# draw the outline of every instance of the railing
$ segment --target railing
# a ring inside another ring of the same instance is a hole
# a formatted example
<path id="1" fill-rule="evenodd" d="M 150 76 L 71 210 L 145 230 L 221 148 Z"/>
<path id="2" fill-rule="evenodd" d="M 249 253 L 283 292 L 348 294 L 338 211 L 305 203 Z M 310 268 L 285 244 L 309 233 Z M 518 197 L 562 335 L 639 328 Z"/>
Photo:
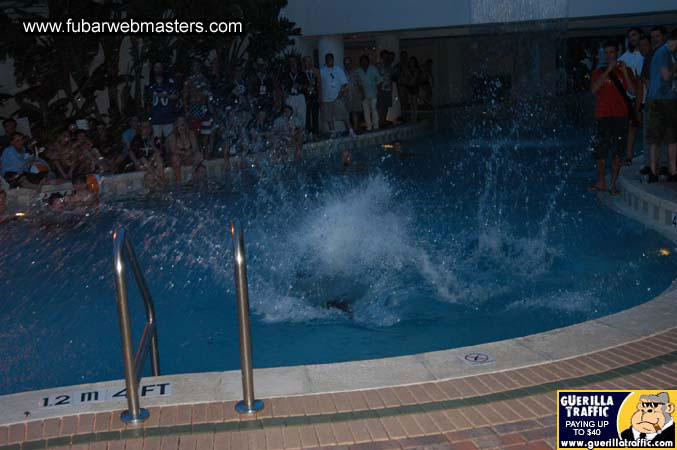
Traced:
<path id="1" fill-rule="evenodd" d="M 123 228 L 114 232 L 114 253 L 113 257 L 115 277 L 116 299 L 120 328 L 128 406 L 128 410 L 121 413 L 121 420 L 127 423 L 137 424 L 149 418 L 149 411 L 140 407 L 139 396 L 139 383 L 142 376 L 149 348 L 153 376 L 160 376 L 160 368 L 157 332 L 154 307 L 153 302 L 130 240 L 126 235 Z M 131 331 L 131 324 L 128 303 L 128 295 L 124 254 L 126 254 L 131 266 L 133 274 L 142 296 L 146 312 L 146 324 L 135 355 L 134 353 Z"/>
<path id="2" fill-rule="evenodd" d="M 249 302 L 247 276 L 246 259 L 244 248 L 244 237 L 240 225 L 236 222 L 232 222 L 231 229 L 234 258 L 234 266 L 239 328 L 243 396 L 243 400 L 236 404 L 235 409 L 242 414 L 252 414 L 264 408 L 264 403 L 260 400 L 255 400 L 254 394 L 253 371 L 253 365 L 249 313 Z"/>

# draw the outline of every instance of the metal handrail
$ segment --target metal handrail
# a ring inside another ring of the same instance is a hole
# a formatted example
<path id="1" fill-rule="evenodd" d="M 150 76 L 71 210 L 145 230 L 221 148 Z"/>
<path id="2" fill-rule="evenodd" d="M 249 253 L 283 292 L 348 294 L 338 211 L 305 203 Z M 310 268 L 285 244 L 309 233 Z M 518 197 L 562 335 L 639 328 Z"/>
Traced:
<path id="1" fill-rule="evenodd" d="M 121 420 L 127 423 L 137 424 L 149 418 L 149 411 L 140 407 L 139 396 L 139 384 L 142 376 L 146 358 L 150 347 L 151 364 L 153 376 L 160 376 L 160 369 L 157 331 L 154 307 L 152 299 L 132 245 L 123 228 L 115 232 L 113 236 L 114 251 L 113 256 L 115 279 L 116 299 L 120 327 L 126 389 L 128 404 L 128 410 L 121 413 Z M 128 304 L 128 295 L 124 255 L 126 254 L 130 263 L 134 277 L 141 293 L 144 303 L 146 314 L 146 324 L 135 355 L 134 353 L 131 331 L 131 323 Z"/>
<path id="2" fill-rule="evenodd" d="M 241 226 L 234 220 L 231 224 L 231 229 L 234 258 L 234 268 L 239 326 L 241 365 L 243 392 L 243 400 L 236 404 L 235 409 L 242 414 L 252 414 L 264 408 L 263 401 L 255 399 L 254 393 L 253 370 L 253 364 L 249 312 L 249 301 L 247 277 L 246 258 L 244 248 L 244 237 Z"/>

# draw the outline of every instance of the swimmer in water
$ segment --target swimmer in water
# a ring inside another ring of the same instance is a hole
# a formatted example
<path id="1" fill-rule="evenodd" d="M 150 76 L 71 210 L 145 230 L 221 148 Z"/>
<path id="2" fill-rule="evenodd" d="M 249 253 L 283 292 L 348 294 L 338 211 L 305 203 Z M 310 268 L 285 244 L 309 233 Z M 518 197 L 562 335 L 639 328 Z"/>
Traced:
<path id="1" fill-rule="evenodd" d="M 341 169 L 344 170 L 351 168 L 354 168 L 354 170 L 359 170 L 361 171 L 366 169 L 366 167 L 363 163 L 354 161 L 352 153 L 347 150 L 341 151 L 340 159 Z"/>
<path id="2" fill-rule="evenodd" d="M 343 167 L 347 167 L 353 164 L 352 155 L 353 154 L 349 151 L 345 150 L 341 153 L 341 164 Z"/>

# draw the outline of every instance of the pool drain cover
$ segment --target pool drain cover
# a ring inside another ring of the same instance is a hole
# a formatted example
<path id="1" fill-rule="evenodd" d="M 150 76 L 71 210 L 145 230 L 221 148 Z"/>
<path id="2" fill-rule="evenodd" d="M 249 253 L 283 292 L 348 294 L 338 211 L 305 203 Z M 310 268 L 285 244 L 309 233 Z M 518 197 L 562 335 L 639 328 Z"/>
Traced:
<path id="1" fill-rule="evenodd" d="M 467 364 L 472 366 L 490 364 L 496 361 L 494 357 L 486 353 L 480 352 L 472 352 L 461 356 L 461 359 Z"/>

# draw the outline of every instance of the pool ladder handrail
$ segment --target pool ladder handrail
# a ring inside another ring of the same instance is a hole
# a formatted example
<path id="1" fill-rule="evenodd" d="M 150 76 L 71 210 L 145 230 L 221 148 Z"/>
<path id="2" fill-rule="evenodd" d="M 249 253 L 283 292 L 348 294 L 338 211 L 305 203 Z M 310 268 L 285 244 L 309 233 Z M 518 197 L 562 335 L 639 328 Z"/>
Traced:
<path id="1" fill-rule="evenodd" d="M 126 423 L 137 424 L 147 419 L 150 415 L 148 410 L 140 407 L 139 392 L 139 386 L 149 349 L 153 376 L 160 376 L 160 370 L 157 330 L 154 305 L 144 277 L 131 242 L 124 229 L 117 229 L 113 235 L 114 252 L 113 256 L 116 299 L 120 329 L 128 406 L 128 410 L 121 413 L 121 420 Z M 146 313 L 146 323 L 135 355 L 134 353 L 131 331 L 131 323 L 128 302 L 128 295 L 126 275 L 125 253 L 131 266 L 134 277 L 143 299 Z"/>
<path id="2" fill-rule="evenodd" d="M 252 344 L 249 311 L 249 301 L 246 258 L 243 229 L 238 221 L 231 221 L 231 232 L 234 262 L 234 272 L 239 329 L 241 367 L 243 394 L 243 400 L 235 404 L 235 410 L 241 414 L 252 415 L 264 408 L 264 401 L 255 399 L 254 390 Z"/>

